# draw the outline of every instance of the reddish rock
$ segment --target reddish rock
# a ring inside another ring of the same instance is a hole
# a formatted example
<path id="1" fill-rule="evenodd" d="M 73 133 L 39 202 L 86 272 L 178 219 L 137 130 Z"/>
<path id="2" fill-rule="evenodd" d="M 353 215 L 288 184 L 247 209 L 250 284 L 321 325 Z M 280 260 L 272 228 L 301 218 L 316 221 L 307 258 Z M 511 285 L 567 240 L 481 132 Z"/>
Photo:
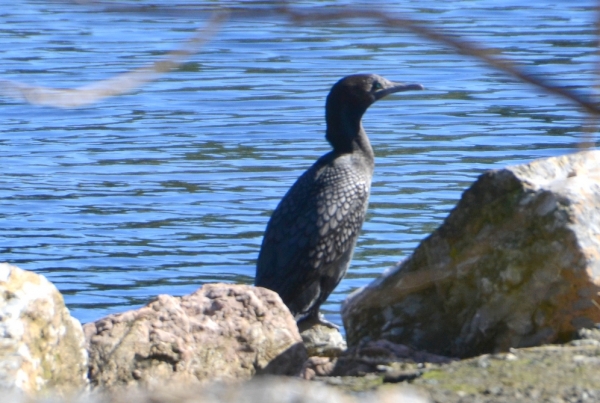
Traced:
<path id="1" fill-rule="evenodd" d="M 84 326 L 90 358 L 90 380 L 94 386 L 109 387 L 140 384 L 148 387 L 165 382 L 196 382 L 208 380 L 248 379 L 256 374 L 273 374 L 292 375 L 299 374 L 306 357 L 306 352 L 292 316 L 277 294 L 267 289 L 242 285 L 218 284 L 207 284 L 191 295 L 180 297 L 161 295 L 154 301 L 140 309 L 110 316 Z"/>
<path id="2" fill-rule="evenodd" d="M 579 328 L 589 327 L 600 320 L 600 151 L 589 151 L 536 161 L 532 163 L 484 173 L 466 192 L 440 228 L 423 241 L 410 257 L 365 288 L 348 297 L 341 309 L 350 347 L 372 340 L 382 339 L 443 355 L 462 357 L 505 351 L 512 347 L 524 347 L 569 340 Z"/>

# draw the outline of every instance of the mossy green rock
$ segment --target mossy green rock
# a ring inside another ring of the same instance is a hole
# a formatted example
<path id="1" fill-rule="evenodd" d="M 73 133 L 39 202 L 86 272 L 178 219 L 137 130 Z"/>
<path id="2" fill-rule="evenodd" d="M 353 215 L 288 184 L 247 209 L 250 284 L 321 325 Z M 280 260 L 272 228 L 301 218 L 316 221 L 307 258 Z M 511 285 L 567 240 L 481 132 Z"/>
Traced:
<path id="1" fill-rule="evenodd" d="M 563 346 L 553 345 L 515 350 L 508 353 L 481 356 L 441 366 L 426 371 L 411 383 L 425 389 L 432 395 L 435 402 L 451 403 L 456 402 L 529 402 L 600 401 L 600 377 L 597 372 L 600 367 L 600 343 L 588 340 L 577 346 Z"/>

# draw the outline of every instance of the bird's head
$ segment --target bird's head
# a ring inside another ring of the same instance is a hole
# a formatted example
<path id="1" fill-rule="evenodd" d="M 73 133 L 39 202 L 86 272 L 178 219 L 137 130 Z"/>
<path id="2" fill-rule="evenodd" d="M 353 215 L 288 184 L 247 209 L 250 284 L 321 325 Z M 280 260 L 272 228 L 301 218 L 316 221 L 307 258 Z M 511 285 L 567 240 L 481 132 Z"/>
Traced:
<path id="1" fill-rule="evenodd" d="M 355 114 L 362 116 L 369 106 L 378 100 L 392 93 L 414 90 L 424 90 L 422 84 L 410 84 L 393 82 L 381 76 L 373 74 L 357 74 L 344 77 L 333 86 L 327 98 L 326 107 L 327 110 L 339 108 L 348 110 Z"/>
<path id="2" fill-rule="evenodd" d="M 414 90 L 421 90 L 425 88 L 420 84 L 410 84 L 394 82 L 375 74 L 357 74 L 345 77 L 338 81 L 332 88 L 327 98 L 326 104 L 327 138 L 334 148 L 340 151 L 348 151 L 352 149 L 353 142 L 362 131 L 361 120 L 368 107 L 380 99 L 392 93 Z"/>

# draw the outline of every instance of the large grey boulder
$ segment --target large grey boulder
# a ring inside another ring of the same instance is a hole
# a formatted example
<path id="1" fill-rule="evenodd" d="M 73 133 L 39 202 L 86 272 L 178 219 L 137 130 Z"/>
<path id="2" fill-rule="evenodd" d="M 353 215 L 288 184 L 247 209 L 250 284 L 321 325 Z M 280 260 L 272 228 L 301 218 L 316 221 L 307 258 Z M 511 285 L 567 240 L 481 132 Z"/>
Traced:
<path id="1" fill-rule="evenodd" d="M 243 285 L 219 284 L 207 284 L 191 295 L 180 297 L 161 295 L 154 301 L 140 309 L 112 315 L 84 326 L 90 358 L 90 379 L 93 385 L 106 388 L 137 385 L 151 388 L 159 384 L 176 382 L 181 383 L 196 383 L 211 380 L 225 380 L 248 379 L 256 374 L 271 374 L 294 375 L 299 374 L 306 359 L 306 351 L 292 315 L 275 292 L 262 288 Z"/>
<path id="2" fill-rule="evenodd" d="M 463 195 L 461 200 L 439 228 L 421 243 L 411 256 L 365 288 L 352 294 L 343 304 L 342 313 L 349 346 L 358 345 L 367 341 L 383 339 L 439 354 L 462 357 L 507 350 L 511 347 L 524 347 L 569 340 L 579 328 L 590 327 L 600 319 L 600 151 L 588 151 L 575 154 L 545 159 L 484 173 Z"/>
<path id="3" fill-rule="evenodd" d="M 44 276 L 4 263 L 0 263 L 0 389 L 5 389 L 32 394 L 37 392 L 51 390 L 55 393 L 67 393 L 85 388 L 87 384 L 87 356 L 81 324 L 71 316 L 59 291 Z"/>

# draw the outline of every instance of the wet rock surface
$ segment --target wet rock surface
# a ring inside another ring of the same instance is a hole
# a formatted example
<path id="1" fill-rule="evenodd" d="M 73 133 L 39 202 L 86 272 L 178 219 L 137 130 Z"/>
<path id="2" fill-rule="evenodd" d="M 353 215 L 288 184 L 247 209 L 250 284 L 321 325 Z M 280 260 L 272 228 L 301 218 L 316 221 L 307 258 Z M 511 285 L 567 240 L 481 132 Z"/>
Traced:
<path id="1" fill-rule="evenodd" d="M 28 393 L 50 390 L 61 393 L 85 388 L 87 384 L 87 354 L 84 347 L 85 341 L 81 325 L 76 319 L 72 318 L 59 291 L 44 276 L 4 263 L 0 263 L 0 388 L 8 389 Z"/>
<path id="2" fill-rule="evenodd" d="M 441 355 L 463 357 L 506 351 L 512 347 L 525 347 L 571 340 L 578 329 L 588 327 L 600 321 L 599 299 L 600 281 L 600 151 L 587 151 L 575 154 L 535 161 L 531 163 L 485 173 L 464 193 L 461 200 L 439 229 L 423 241 L 410 257 L 364 289 L 350 296 L 343 305 L 342 312 L 349 346 L 356 346 L 368 341 L 384 339 Z"/>
<path id="3" fill-rule="evenodd" d="M 162 295 L 141 309 L 113 315 L 84 326 L 90 358 L 90 380 L 95 387 L 109 388 L 129 385 L 149 387 L 170 382 L 189 383 L 220 380 L 248 379 L 257 374 L 297 375 L 306 359 L 306 351 L 293 318 L 277 294 L 267 289 L 242 285 L 220 284 L 207 284 L 191 295 L 176 297 Z"/>

